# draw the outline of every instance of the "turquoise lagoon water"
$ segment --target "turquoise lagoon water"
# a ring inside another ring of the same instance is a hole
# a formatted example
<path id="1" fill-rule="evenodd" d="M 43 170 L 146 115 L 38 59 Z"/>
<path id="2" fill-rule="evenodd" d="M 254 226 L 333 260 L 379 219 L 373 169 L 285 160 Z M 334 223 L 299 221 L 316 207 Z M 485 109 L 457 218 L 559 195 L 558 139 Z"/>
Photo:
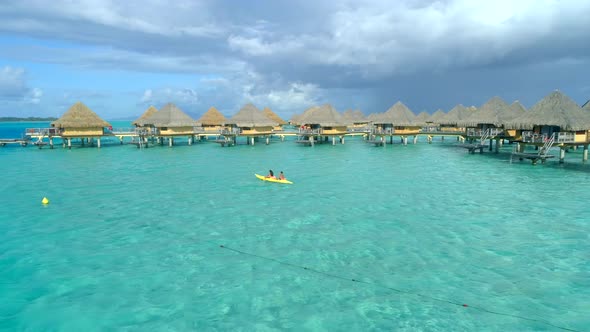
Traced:
<path id="1" fill-rule="evenodd" d="M 373 147 L 351 137 L 345 145 L 304 147 L 290 141 L 224 148 L 214 143 L 140 149 L 127 145 L 105 144 L 103 148 L 43 149 L 15 146 L 0 147 L 0 330 L 16 331 L 382 331 L 558 331 L 561 327 L 581 331 L 590 331 L 590 216 L 589 201 L 590 165 L 581 165 L 581 151 L 568 153 L 565 166 L 553 161 L 532 167 L 528 162 L 509 163 L 509 153 L 469 155 L 452 141 Z M 258 181 L 252 174 L 266 172 L 283 170 L 294 185 L 280 185 Z M 31 124 L 2 124 L 0 128 L 20 131 Z M 48 207 L 40 204 L 44 195 L 50 199 Z"/>

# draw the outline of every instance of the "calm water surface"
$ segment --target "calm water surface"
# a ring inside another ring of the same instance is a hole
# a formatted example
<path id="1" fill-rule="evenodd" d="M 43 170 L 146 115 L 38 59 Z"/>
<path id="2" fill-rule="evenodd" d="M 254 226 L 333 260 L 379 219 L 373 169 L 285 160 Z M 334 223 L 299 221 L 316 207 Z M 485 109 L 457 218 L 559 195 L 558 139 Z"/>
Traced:
<path id="1" fill-rule="evenodd" d="M 225 148 L 213 143 L 142 149 L 108 142 L 101 148 L 41 149 L 8 145 L 0 150 L 0 330 L 15 331 L 188 331 L 559 331 L 559 326 L 582 331 L 590 331 L 590 216 L 589 201 L 590 165 L 581 164 L 581 151 L 569 152 L 564 166 L 554 161 L 532 167 L 528 162 L 509 163 L 510 146 L 501 154 L 470 155 L 450 141 L 403 146 L 372 147 L 353 137 L 345 145 L 302 147 L 291 141 Z M 270 168 L 277 172 L 283 170 L 294 185 L 278 185 L 257 180 L 253 173 L 265 173 Z M 40 124 L 0 124 L 0 137 L 20 137 L 25 128 Z M 48 207 L 40 204 L 44 195 L 50 199 Z"/>

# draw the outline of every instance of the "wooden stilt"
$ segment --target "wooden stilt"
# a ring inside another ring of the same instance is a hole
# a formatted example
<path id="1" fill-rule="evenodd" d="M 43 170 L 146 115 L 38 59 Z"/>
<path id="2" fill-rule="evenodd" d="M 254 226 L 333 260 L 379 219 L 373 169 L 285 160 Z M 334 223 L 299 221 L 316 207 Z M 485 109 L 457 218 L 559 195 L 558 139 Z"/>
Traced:
<path id="1" fill-rule="evenodd" d="M 97 146 L 100 150 L 101 146 L 101 138 L 99 138 L 101 137 L 97 138 Z"/>
<path id="2" fill-rule="evenodd" d="M 68 149 L 71 149 L 71 138 L 68 138 L 67 141 Z"/>
<path id="3" fill-rule="evenodd" d="M 564 147 L 560 147 L 560 152 L 559 163 L 564 163 L 565 155 L 565 149 Z"/>
<path id="4" fill-rule="evenodd" d="M 588 144 L 584 144 L 586 145 L 583 145 L 583 160 L 585 163 L 588 159 Z"/>

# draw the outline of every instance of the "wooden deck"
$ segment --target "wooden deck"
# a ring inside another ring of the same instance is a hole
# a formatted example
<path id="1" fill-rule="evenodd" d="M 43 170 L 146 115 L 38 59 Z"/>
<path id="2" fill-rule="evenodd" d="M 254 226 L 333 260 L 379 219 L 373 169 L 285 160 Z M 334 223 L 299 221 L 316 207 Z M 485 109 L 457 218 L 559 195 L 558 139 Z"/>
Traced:
<path id="1" fill-rule="evenodd" d="M 8 144 L 18 144 L 22 146 L 27 146 L 30 142 L 30 140 L 24 139 L 0 139 L 0 146 L 4 146 Z"/>
<path id="2" fill-rule="evenodd" d="M 520 161 L 521 160 L 526 159 L 531 160 L 532 164 L 536 165 L 539 160 L 543 163 L 548 159 L 556 157 L 553 155 L 548 154 L 546 155 L 541 155 L 537 153 L 527 153 L 513 152 L 511 156 L 511 161 L 513 157 L 518 157 Z"/>
<path id="3" fill-rule="evenodd" d="M 372 144 L 376 146 L 384 146 L 386 144 L 385 140 L 369 140 L 365 142 L 368 144 Z"/>
<path id="4" fill-rule="evenodd" d="M 216 140 L 212 141 L 221 145 L 221 147 L 228 146 L 233 146 L 235 145 L 233 140 L 216 139 Z"/>
<path id="5" fill-rule="evenodd" d="M 475 153 L 475 150 L 479 150 L 479 153 L 483 153 L 483 149 L 487 148 L 489 146 L 486 144 L 475 143 L 473 144 L 460 144 L 459 146 L 467 149 L 471 154 Z"/>

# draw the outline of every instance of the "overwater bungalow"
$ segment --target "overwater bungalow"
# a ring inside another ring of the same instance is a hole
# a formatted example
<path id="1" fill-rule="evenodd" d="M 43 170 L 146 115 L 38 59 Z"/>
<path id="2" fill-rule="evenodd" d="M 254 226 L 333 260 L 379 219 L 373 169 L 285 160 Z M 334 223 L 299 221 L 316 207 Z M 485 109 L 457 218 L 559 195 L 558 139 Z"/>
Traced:
<path id="1" fill-rule="evenodd" d="M 522 115 L 505 124 L 506 128 L 512 129 L 516 132 L 514 139 L 519 143 L 518 152 L 523 154 L 526 145 L 533 145 L 542 150 L 547 151 L 553 146 L 560 146 L 560 162 L 563 162 L 565 157 L 565 150 L 569 147 L 574 147 L 582 144 L 584 151 L 582 160 L 587 161 L 588 157 L 588 145 L 590 142 L 589 129 L 590 131 L 590 112 L 586 112 L 579 107 L 574 101 L 559 91 L 554 91 L 538 102 Z"/>
<path id="2" fill-rule="evenodd" d="M 142 124 L 144 120 L 148 118 L 154 114 L 159 110 L 153 106 L 149 106 L 149 107 L 139 118 L 132 122 L 132 125 L 136 127 L 142 127 L 142 125 L 140 125 L 140 121 Z"/>
<path id="3" fill-rule="evenodd" d="M 279 116 L 275 113 L 274 113 L 270 108 L 266 107 L 262 110 L 263 115 L 270 119 L 271 120 L 277 123 L 277 124 L 273 129 L 274 132 L 277 132 L 281 130 L 283 125 L 287 124 L 287 122 L 285 121 Z"/>
<path id="4" fill-rule="evenodd" d="M 188 144 L 191 145 L 193 141 L 194 135 L 198 133 L 195 129 L 198 125 L 198 123 L 188 115 L 181 110 L 172 103 L 168 103 L 157 112 L 146 118 L 136 120 L 136 125 L 143 127 L 149 127 L 159 143 L 164 145 L 164 139 L 168 139 L 169 146 L 173 146 L 175 137 L 188 137 Z"/>
<path id="5" fill-rule="evenodd" d="M 458 125 L 458 123 L 467 118 L 473 114 L 473 110 L 467 108 L 461 104 L 459 104 L 454 107 L 442 118 L 438 119 L 440 131 L 444 132 L 459 133 L 459 132 L 463 133 L 465 132 L 465 128 Z"/>
<path id="6" fill-rule="evenodd" d="M 521 116 L 527 112 L 525 107 L 517 100 L 510 105 L 508 109 L 504 110 L 500 115 L 501 120 L 504 124 L 508 123 L 517 118 Z M 517 135 L 516 130 L 508 128 L 504 125 L 504 137 L 508 137 L 512 142 Z"/>
<path id="7" fill-rule="evenodd" d="M 370 127 L 369 125 L 370 121 L 367 116 L 366 116 L 359 110 L 348 110 L 342 113 L 342 118 L 345 122 L 349 123 L 348 130 L 349 133 L 370 133 Z"/>
<path id="8" fill-rule="evenodd" d="M 482 145 L 487 138 L 494 138 L 503 135 L 503 123 L 502 114 L 506 114 L 507 110 L 509 110 L 509 105 L 499 97 L 495 96 L 489 100 L 468 117 L 466 119 L 459 121 L 458 125 L 466 128 L 466 135 L 469 140 L 473 141 L 480 138 Z"/>
<path id="9" fill-rule="evenodd" d="M 416 121 L 426 123 L 431 123 L 430 119 L 431 117 L 431 116 L 428 112 L 424 111 L 423 111 L 420 113 L 415 117 Z"/>
<path id="10" fill-rule="evenodd" d="M 72 139 L 79 139 L 82 145 L 86 142 L 93 143 L 95 138 L 99 149 L 101 145 L 101 137 L 106 136 L 105 128 L 112 128 L 110 123 L 107 122 L 101 118 L 84 104 L 81 102 L 77 102 L 72 106 L 58 119 L 52 122 L 50 125 L 58 130 L 53 133 L 62 137 L 64 146 L 67 145 L 70 149 L 72 145 Z M 53 145 L 53 137 L 49 136 L 50 144 Z"/>
<path id="11" fill-rule="evenodd" d="M 446 116 L 447 112 L 446 114 L 442 109 L 439 109 L 433 113 L 429 118 L 427 122 L 428 127 L 428 131 L 438 131 L 440 127 L 440 123 L 442 119 Z"/>
<path id="12" fill-rule="evenodd" d="M 276 121 L 272 120 L 267 117 L 251 103 L 250 103 L 241 108 L 239 112 L 229 119 L 227 123 L 228 129 L 223 132 L 224 140 L 228 142 L 233 141 L 234 146 L 237 142 L 237 136 L 245 136 L 247 139 L 247 144 L 254 145 L 255 140 L 258 138 L 264 138 L 269 145 L 270 137 L 273 133 L 273 128 L 279 124 Z M 219 142 L 224 146 L 224 142 Z"/>
<path id="13" fill-rule="evenodd" d="M 226 117 L 214 107 L 210 107 L 208 111 L 203 114 L 197 121 L 197 123 L 200 123 L 205 134 L 209 134 L 213 135 L 217 134 L 221 134 L 224 129 L 225 129 L 225 125 L 228 121 Z"/>
<path id="14" fill-rule="evenodd" d="M 140 140 L 144 140 L 147 144 L 147 137 L 154 134 L 152 126 L 139 125 L 146 119 L 150 117 L 155 114 L 159 110 L 153 106 L 149 106 L 148 108 L 139 118 L 132 122 L 132 125 L 136 128 L 135 131 L 138 135 Z M 120 137 L 121 144 L 123 144 L 123 136 Z"/>
<path id="15" fill-rule="evenodd" d="M 314 106 L 306 110 L 301 117 L 300 121 L 303 128 L 300 128 L 299 137 L 296 142 L 312 146 L 316 143 L 328 142 L 331 137 L 333 143 L 331 144 L 336 145 L 336 138 L 338 138 L 340 143 L 344 144 L 344 137 L 348 132 L 347 128 L 348 124 L 336 110 L 330 104 L 326 104 L 321 106 Z"/>
<path id="16" fill-rule="evenodd" d="M 415 120 L 415 114 L 405 105 L 399 101 L 395 104 L 384 113 L 378 114 L 372 122 L 373 124 L 372 137 L 369 141 L 376 144 L 380 143 L 384 145 L 386 136 L 390 136 L 390 143 L 393 143 L 393 136 L 400 136 L 404 144 L 407 144 L 407 137 L 413 135 L 414 135 L 414 144 L 417 140 L 417 134 L 421 132 L 422 125 Z"/>
<path id="17" fill-rule="evenodd" d="M 299 126 L 301 125 L 300 119 L 301 121 L 302 114 L 294 114 L 290 119 L 289 121 L 288 121 L 290 125 Z"/>

